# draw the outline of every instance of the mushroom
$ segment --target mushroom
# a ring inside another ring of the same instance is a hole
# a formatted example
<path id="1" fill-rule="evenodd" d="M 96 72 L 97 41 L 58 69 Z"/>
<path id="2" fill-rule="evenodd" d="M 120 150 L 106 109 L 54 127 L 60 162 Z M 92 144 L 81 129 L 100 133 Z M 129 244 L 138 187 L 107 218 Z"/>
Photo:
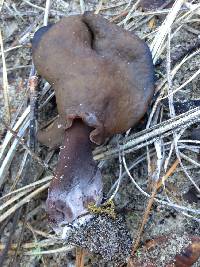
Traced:
<path id="1" fill-rule="evenodd" d="M 38 133 L 38 140 L 50 147 L 54 147 L 62 143 L 59 158 L 54 177 L 49 188 L 47 203 L 47 211 L 54 227 L 73 222 L 87 211 L 88 204 L 92 202 L 98 204 L 102 199 L 102 180 L 101 175 L 92 156 L 92 144 L 101 145 L 106 138 L 118 133 L 123 133 L 137 123 L 146 111 L 154 90 L 154 73 L 151 55 L 148 47 L 145 42 L 133 34 L 109 22 L 105 18 L 87 12 L 83 15 L 72 16 L 63 18 L 58 22 L 50 26 L 39 29 L 35 34 L 32 42 L 33 56 L 34 63 L 39 74 L 51 84 L 55 90 L 56 100 L 59 116 L 47 128 Z"/>

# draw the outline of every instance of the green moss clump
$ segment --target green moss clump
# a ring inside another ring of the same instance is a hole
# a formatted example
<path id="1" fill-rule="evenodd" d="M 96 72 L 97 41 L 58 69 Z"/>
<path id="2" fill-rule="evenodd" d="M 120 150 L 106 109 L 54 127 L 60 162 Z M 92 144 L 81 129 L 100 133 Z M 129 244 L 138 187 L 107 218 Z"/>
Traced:
<path id="1" fill-rule="evenodd" d="M 89 212 L 95 214 L 104 214 L 114 219 L 116 219 L 115 205 L 113 201 L 111 200 L 109 200 L 107 201 L 100 206 L 96 206 L 94 203 L 90 203 L 87 208 L 88 208 Z"/>

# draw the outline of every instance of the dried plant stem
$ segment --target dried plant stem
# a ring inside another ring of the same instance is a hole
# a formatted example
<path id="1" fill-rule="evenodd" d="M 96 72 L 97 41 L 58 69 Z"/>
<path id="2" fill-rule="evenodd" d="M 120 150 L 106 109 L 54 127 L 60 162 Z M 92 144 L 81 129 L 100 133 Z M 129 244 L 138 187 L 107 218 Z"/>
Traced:
<path id="1" fill-rule="evenodd" d="M 0 12 L 1 12 L 4 2 L 4 0 L 0 0 Z"/>
<path id="2" fill-rule="evenodd" d="M 13 237 L 15 232 L 16 226 L 21 214 L 21 209 L 19 209 L 15 211 L 13 216 L 12 217 L 12 226 L 8 236 L 7 241 L 1 254 L 0 261 L 0 266 L 4 266 L 4 262 L 8 253 L 10 246 L 11 246 Z"/>
<path id="3" fill-rule="evenodd" d="M 18 172 L 16 173 L 16 177 L 10 189 L 10 192 L 14 191 L 19 181 L 22 176 L 24 168 L 25 168 L 27 159 L 29 154 L 28 153 L 27 151 L 24 151 L 23 159 L 22 159 Z"/>
<path id="4" fill-rule="evenodd" d="M 99 14 L 100 10 L 101 11 L 103 3 L 103 0 L 100 0 L 94 13 L 95 14 Z"/>
<path id="5" fill-rule="evenodd" d="M 84 0 L 79 0 L 80 2 L 81 13 L 83 14 L 85 11 L 85 4 Z"/>
<path id="6" fill-rule="evenodd" d="M 12 129 L 14 132 L 18 130 L 21 126 L 25 120 L 28 120 L 28 117 L 30 113 L 30 106 L 28 106 L 25 110 L 21 116 L 15 124 Z M 6 152 L 6 150 L 13 136 L 11 132 L 7 132 L 6 136 L 5 137 L 2 145 L 1 146 L 0 157 L 0 161 L 3 160 L 3 157 Z"/>
<path id="7" fill-rule="evenodd" d="M 17 133 L 12 130 L 4 121 L 2 121 L 5 126 L 14 136 L 23 147 L 32 157 L 33 158 L 36 160 L 37 160 L 37 162 L 45 168 L 47 168 L 48 167 L 46 163 L 45 163 L 31 150 L 21 138 L 21 137 L 17 135 Z"/>
<path id="8" fill-rule="evenodd" d="M 44 8 L 34 4 L 27 0 L 21 0 L 26 3 L 32 7 L 33 7 L 40 10 L 44 11 L 46 9 Z"/>
<path id="9" fill-rule="evenodd" d="M 4 196 L 0 198 L 0 200 L 2 200 L 12 195 L 20 192 L 24 190 L 27 191 L 29 191 L 29 188 L 31 188 L 39 185 L 43 183 L 45 183 L 49 181 L 54 177 L 52 176 L 48 176 L 40 180 L 25 186 L 18 189 L 9 193 Z"/>
<path id="10" fill-rule="evenodd" d="M 173 92 L 169 93 L 171 94 L 165 97 L 166 98 L 173 94 L 174 94 L 182 89 L 189 83 L 195 79 L 200 73 L 200 69 L 197 71 L 187 80 L 180 86 L 172 91 Z"/>
<path id="11" fill-rule="evenodd" d="M 124 11 L 122 12 L 118 15 L 117 15 L 111 19 L 110 18 L 110 22 L 114 22 L 127 15 L 128 13 L 128 11 Z"/>
<path id="12" fill-rule="evenodd" d="M 179 161 L 177 158 L 175 161 L 166 173 L 159 181 L 157 185 L 157 191 L 164 183 L 173 173 L 176 169 L 179 163 Z"/>
<path id="13" fill-rule="evenodd" d="M 157 185 L 155 185 L 152 192 L 146 208 L 142 221 L 141 225 L 137 234 L 137 236 L 134 244 L 132 250 L 131 255 L 133 256 L 135 253 L 139 245 L 142 233 L 144 229 L 146 223 L 148 219 L 152 206 L 154 202 L 154 199 L 156 195 L 157 191 Z"/>
<path id="14" fill-rule="evenodd" d="M 140 148 L 145 147 L 150 144 L 154 143 L 158 138 L 162 136 L 163 137 L 168 136 L 172 134 L 172 131 L 187 127 L 199 121 L 200 121 L 200 107 L 198 107 L 180 115 L 149 128 L 138 133 L 134 134 L 127 138 L 126 137 L 120 145 L 120 149 L 118 146 L 108 146 L 94 150 L 94 159 L 97 160 L 105 159 L 110 157 L 114 157 L 118 156 L 119 149 L 120 150 L 124 150 L 125 153 L 136 150 Z"/>
<path id="15" fill-rule="evenodd" d="M 43 25 L 46 26 L 47 26 L 48 22 L 48 18 L 51 5 L 51 0 L 46 0 L 45 12 L 44 13 Z"/>
<path id="16" fill-rule="evenodd" d="M 14 212 L 22 206 L 27 203 L 34 197 L 43 191 L 47 188 L 48 188 L 50 183 L 48 183 L 44 185 L 34 191 L 20 201 L 16 204 L 14 205 L 0 216 L 0 223 L 5 220 L 8 216 Z"/>
<path id="17" fill-rule="evenodd" d="M 172 165 L 165 175 L 157 182 L 154 185 L 153 190 L 151 194 L 150 198 L 148 202 L 147 207 L 144 214 L 142 222 L 137 235 L 136 240 L 134 243 L 131 254 L 133 256 L 137 249 L 139 245 L 142 233 L 144 229 L 144 228 L 149 216 L 157 191 L 161 186 L 163 182 L 164 181 L 170 176 L 171 176 L 176 169 L 178 164 L 179 164 L 179 160 L 177 159 Z"/>
<path id="18" fill-rule="evenodd" d="M 140 2 L 140 0 L 137 0 L 136 3 L 135 2 L 125 18 L 119 25 L 123 24 L 126 25 L 128 20 L 132 17 L 132 13 L 136 10 Z"/>
<path id="19" fill-rule="evenodd" d="M 38 251 L 33 252 L 33 251 L 28 252 L 24 252 L 24 255 L 31 256 L 41 255 L 56 254 L 56 256 L 58 252 L 59 253 L 70 251 L 74 249 L 74 246 L 70 245 L 64 246 L 62 244 L 61 248 L 53 249 L 52 250 L 40 251 L 36 252 Z M 55 242 L 54 243 L 55 245 Z"/>
<path id="20" fill-rule="evenodd" d="M 0 40 L 1 52 L 3 68 L 3 94 L 4 98 L 5 112 L 5 118 L 7 123 L 8 121 L 8 124 L 11 120 L 10 106 L 9 99 L 8 82 L 7 75 L 7 71 L 5 59 L 4 52 L 3 43 L 2 32 L 0 28 Z"/>
<path id="21" fill-rule="evenodd" d="M 187 212 L 190 212 L 197 215 L 200 215 L 200 210 L 198 209 L 196 209 L 196 210 L 189 207 L 182 206 L 178 205 L 177 204 L 170 201 L 171 202 L 155 198 L 154 200 L 159 203 L 163 205 L 168 206 L 175 209 L 176 210 Z M 141 193 L 148 198 L 150 198 L 150 195 L 141 188 L 135 180 L 133 176 L 131 174 L 127 166 L 126 161 L 124 156 L 122 157 L 123 161 L 124 167 L 126 171 L 132 182 Z"/>
<path id="22" fill-rule="evenodd" d="M 43 247 L 47 247 L 53 245 L 54 245 L 56 238 L 55 240 L 53 239 L 48 239 L 38 242 L 38 244 L 35 242 L 26 243 L 22 244 L 22 248 L 25 249 L 32 249 L 38 246 L 42 248 Z M 17 243 L 16 245 L 15 243 L 11 245 L 11 249 L 14 250 L 17 248 Z M 5 246 L 5 245 L 0 244 L 0 250 L 3 250 Z"/>
<path id="23" fill-rule="evenodd" d="M 161 51 L 167 35 L 169 28 L 171 28 L 171 26 L 176 18 L 179 11 L 184 1 L 185 0 L 176 0 L 171 10 L 167 16 L 165 20 L 160 27 L 151 45 L 152 57 L 153 55 L 154 63 L 155 63 L 160 56 Z"/>
<path id="24" fill-rule="evenodd" d="M 26 131 L 28 127 L 28 122 L 26 119 L 22 125 L 22 126 L 18 132 L 17 138 L 14 141 L 10 147 L 10 148 L 5 158 L 4 159 L 0 168 L 0 187 L 3 184 L 9 169 L 11 163 L 14 157 L 18 144 L 25 134 Z M 6 122 L 4 125 L 7 126 Z"/>
<path id="25" fill-rule="evenodd" d="M 84 263 L 85 253 L 83 248 L 81 248 L 77 247 L 76 250 L 76 267 L 84 267 Z"/>
<path id="26" fill-rule="evenodd" d="M 18 200 L 25 195 L 31 191 L 31 188 L 28 189 L 28 190 L 21 192 L 15 196 L 11 198 L 11 199 L 7 201 L 3 204 L 0 206 L 0 212 L 1 212 L 10 205 L 14 203 L 14 202 Z"/>

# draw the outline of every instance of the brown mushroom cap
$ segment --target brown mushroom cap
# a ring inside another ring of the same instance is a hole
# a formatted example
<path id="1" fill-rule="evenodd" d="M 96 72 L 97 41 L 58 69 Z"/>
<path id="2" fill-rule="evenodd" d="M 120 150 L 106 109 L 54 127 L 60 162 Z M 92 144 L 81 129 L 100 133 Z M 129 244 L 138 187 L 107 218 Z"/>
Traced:
<path id="1" fill-rule="evenodd" d="M 82 15 L 72 16 L 61 19 L 59 22 L 48 28 L 48 30 L 40 36 L 37 32 L 33 41 L 33 59 L 39 74 L 54 86 L 59 116 L 66 122 L 65 128 L 69 128 L 72 124 L 73 119 L 77 118 L 81 118 L 86 124 L 94 129 L 90 134 L 91 141 L 97 144 L 101 144 L 106 138 L 114 134 L 124 132 L 133 126 L 145 113 L 150 99 L 153 93 L 154 83 L 154 77 L 153 66 L 150 52 L 146 43 L 136 36 L 114 24 L 110 23 L 101 16 L 88 13 Z"/>

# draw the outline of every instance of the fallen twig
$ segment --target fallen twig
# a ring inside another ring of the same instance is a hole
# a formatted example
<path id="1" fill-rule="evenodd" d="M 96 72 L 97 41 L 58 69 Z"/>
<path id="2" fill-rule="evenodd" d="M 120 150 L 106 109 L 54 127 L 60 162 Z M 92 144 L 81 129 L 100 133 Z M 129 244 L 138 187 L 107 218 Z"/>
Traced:
<path id="1" fill-rule="evenodd" d="M 102 148 L 97 148 L 94 152 L 94 159 L 96 160 L 107 159 L 105 158 L 116 157 L 118 154 L 119 150 L 124 150 L 125 154 L 143 147 L 145 147 L 150 144 L 151 144 L 160 137 L 165 137 L 171 135 L 174 130 L 179 130 L 183 128 L 188 127 L 192 124 L 196 123 L 196 122 L 200 121 L 200 107 L 198 107 L 180 115 L 168 120 L 158 124 L 148 129 L 142 131 L 138 133 L 132 135 L 120 142 L 120 146 L 113 146 L 109 145 Z"/>

